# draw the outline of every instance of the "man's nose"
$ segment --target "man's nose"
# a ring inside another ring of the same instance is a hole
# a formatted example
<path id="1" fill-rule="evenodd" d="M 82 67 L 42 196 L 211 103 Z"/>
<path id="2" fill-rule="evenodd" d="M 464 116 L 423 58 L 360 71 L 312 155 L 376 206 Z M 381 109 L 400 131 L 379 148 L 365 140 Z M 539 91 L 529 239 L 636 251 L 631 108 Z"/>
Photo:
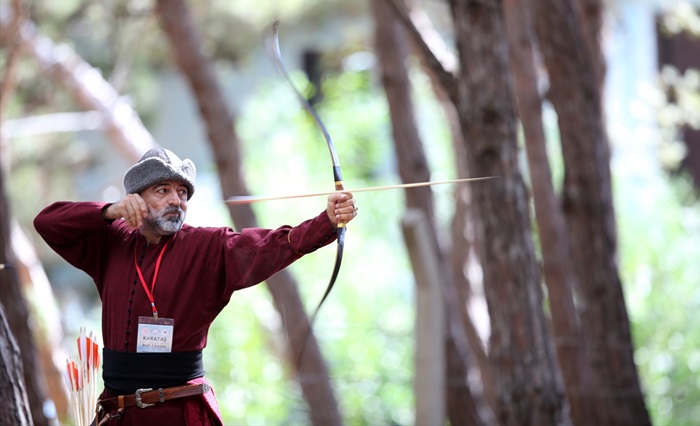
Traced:
<path id="1" fill-rule="evenodd" d="M 181 205 L 182 201 L 177 192 L 178 191 L 171 191 L 168 196 L 168 203 L 174 206 L 178 206 Z"/>

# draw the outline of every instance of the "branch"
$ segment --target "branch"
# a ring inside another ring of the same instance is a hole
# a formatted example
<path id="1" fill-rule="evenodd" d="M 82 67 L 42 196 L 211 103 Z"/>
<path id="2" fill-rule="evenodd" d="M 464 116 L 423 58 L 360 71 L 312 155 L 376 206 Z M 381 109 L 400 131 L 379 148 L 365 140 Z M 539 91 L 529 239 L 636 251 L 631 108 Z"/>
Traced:
<path id="1" fill-rule="evenodd" d="M 103 118 L 107 136 L 129 161 L 135 162 L 139 160 L 143 153 L 157 144 L 134 110 L 103 77 L 100 72 L 85 61 L 68 46 L 62 44 L 56 45 L 48 38 L 38 33 L 34 24 L 30 21 L 24 21 L 16 35 L 20 48 L 34 59 L 44 71 L 66 88 L 79 104 L 87 110 L 97 111 Z M 0 33 L 7 34 L 7 19 L 1 19 L 0 24 Z"/>
<path id="2" fill-rule="evenodd" d="M 384 0 L 389 3 L 411 38 L 416 51 L 434 83 L 443 91 L 451 96 L 456 93 L 456 82 L 453 72 L 457 66 L 457 61 L 430 22 L 426 15 L 416 11 L 410 12 L 402 0 Z"/>
<path id="3" fill-rule="evenodd" d="M 0 82 L 0 122 L 2 119 L 2 113 L 5 109 L 6 104 L 16 85 L 15 74 L 17 60 L 21 52 L 18 34 L 22 22 L 26 15 L 26 12 L 19 0 L 13 0 L 12 5 L 16 13 L 9 13 L 8 5 L 0 5 L 0 21 L 2 22 L 0 34 L 1 38 L 8 49 L 8 53 L 5 67 L 5 71 Z M 11 18 L 2 18 L 2 16 L 7 14 Z"/>

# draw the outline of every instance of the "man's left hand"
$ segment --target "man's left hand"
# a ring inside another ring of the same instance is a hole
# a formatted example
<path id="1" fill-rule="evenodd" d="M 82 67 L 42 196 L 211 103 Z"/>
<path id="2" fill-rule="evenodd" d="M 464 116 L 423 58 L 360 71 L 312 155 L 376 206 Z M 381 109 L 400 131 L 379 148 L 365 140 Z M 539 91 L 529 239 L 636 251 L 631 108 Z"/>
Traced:
<path id="1" fill-rule="evenodd" d="M 358 211 L 355 200 L 351 193 L 333 193 L 328 196 L 327 209 L 327 213 L 329 218 L 334 225 L 338 225 L 338 222 L 347 223 L 354 219 L 357 215 Z"/>

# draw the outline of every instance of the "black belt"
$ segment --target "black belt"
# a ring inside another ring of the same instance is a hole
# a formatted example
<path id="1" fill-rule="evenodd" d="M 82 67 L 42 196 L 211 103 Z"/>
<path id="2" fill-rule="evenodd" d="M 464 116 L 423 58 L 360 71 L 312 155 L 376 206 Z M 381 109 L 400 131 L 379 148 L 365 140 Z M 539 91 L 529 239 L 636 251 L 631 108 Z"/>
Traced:
<path id="1" fill-rule="evenodd" d="M 106 389 L 113 395 L 127 395 L 134 394 L 137 390 L 143 388 L 162 389 L 184 385 L 190 380 L 204 376 L 204 372 L 202 356 L 202 351 L 162 353 L 138 353 L 114 351 L 104 348 L 103 353 L 103 378 Z"/>

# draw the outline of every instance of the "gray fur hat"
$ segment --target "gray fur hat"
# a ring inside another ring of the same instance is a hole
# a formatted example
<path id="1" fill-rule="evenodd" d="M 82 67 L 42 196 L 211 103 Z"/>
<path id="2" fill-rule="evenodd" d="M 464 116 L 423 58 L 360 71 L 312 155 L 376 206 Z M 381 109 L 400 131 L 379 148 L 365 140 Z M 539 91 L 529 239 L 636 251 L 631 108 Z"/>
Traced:
<path id="1" fill-rule="evenodd" d="M 196 173 L 196 169 L 194 163 L 188 159 L 182 160 L 171 151 L 163 148 L 155 148 L 146 152 L 140 160 L 127 171 L 124 177 L 124 184 L 127 194 L 139 193 L 145 189 L 159 182 L 170 181 L 176 181 L 181 182 L 188 188 L 188 201 L 194 193 L 194 184 Z"/>

